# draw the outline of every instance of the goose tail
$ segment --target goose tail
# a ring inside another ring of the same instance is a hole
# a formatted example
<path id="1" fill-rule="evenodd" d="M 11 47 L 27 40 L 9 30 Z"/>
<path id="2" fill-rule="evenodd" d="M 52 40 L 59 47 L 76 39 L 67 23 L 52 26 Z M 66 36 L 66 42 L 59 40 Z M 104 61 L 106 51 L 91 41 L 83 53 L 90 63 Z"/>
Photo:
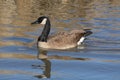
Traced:
<path id="1" fill-rule="evenodd" d="M 87 29 L 85 29 L 85 32 L 84 37 L 91 35 L 93 32 Z"/>
<path id="2" fill-rule="evenodd" d="M 77 45 L 81 45 L 86 38 L 86 36 L 88 36 L 92 34 L 93 32 L 89 30 L 91 29 L 84 29 L 85 33 L 84 34 L 77 43 Z"/>

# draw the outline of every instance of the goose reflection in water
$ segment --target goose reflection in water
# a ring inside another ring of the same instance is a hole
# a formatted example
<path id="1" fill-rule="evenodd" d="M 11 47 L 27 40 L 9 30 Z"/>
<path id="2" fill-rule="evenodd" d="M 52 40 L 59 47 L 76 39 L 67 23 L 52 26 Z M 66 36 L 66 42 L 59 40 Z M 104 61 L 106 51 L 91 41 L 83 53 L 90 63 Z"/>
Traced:
<path id="1" fill-rule="evenodd" d="M 43 69 L 43 71 L 44 69 L 43 74 L 37 75 L 35 75 L 35 77 L 40 78 L 50 78 L 51 76 L 51 64 L 50 60 L 52 59 L 63 60 L 81 60 L 85 61 L 86 60 L 91 60 L 88 58 L 77 58 L 68 56 L 64 56 L 54 55 L 47 56 L 47 51 L 45 50 L 39 49 L 38 53 L 37 58 L 43 62 L 44 64 L 44 66 L 37 66 L 35 67 L 39 67 Z"/>
<path id="2" fill-rule="evenodd" d="M 51 74 L 50 76 L 51 68 L 51 63 L 47 56 L 47 51 L 43 50 L 39 50 L 39 52 L 37 56 L 37 58 L 43 62 L 45 66 L 37 66 L 40 67 L 44 70 L 42 75 L 35 75 L 35 77 L 40 78 L 50 78 Z"/>

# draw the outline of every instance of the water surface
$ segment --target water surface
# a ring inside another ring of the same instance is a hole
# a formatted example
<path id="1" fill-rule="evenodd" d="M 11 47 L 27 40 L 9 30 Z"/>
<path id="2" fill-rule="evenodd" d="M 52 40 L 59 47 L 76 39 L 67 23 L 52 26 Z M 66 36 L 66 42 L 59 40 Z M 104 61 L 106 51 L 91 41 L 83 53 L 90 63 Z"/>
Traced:
<path id="1" fill-rule="evenodd" d="M 1 0 L 0 3 L 0 59 L 0 80 L 42 80 L 40 79 L 49 80 L 104 80 L 120 80 L 120 52 L 120 5 L 119 0 L 63 0 L 49 0 L 51 1 L 45 0 Z M 50 50 L 46 51 L 42 50 L 38 50 L 36 46 L 36 42 L 38 37 L 42 31 L 42 27 L 39 25 L 31 25 L 30 23 L 40 16 L 42 15 L 49 16 L 52 25 L 51 34 L 59 31 L 77 29 L 89 28 L 93 30 L 93 34 L 87 38 L 83 45 L 73 49 L 60 51 L 61 50 Z"/>

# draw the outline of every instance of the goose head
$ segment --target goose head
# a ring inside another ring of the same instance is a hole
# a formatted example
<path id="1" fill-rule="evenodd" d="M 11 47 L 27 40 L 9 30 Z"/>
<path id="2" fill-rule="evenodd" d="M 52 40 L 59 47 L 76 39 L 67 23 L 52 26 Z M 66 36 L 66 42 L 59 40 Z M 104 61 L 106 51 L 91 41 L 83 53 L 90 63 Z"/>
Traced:
<path id="1" fill-rule="evenodd" d="M 41 16 L 43 17 L 40 17 L 35 21 L 30 24 L 41 24 L 45 25 L 48 19 L 49 18 L 45 16 Z"/>
<path id="2" fill-rule="evenodd" d="M 50 26 L 51 26 L 49 18 L 45 16 L 41 16 L 43 17 L 40 17 L 35 21 L 30 24 L 43 24 L 44 26 L 43 30 L 41 34 L 38 38 L 38 41 L 43 42 L 47 42 L 47 40 L 50 30 Z"/>

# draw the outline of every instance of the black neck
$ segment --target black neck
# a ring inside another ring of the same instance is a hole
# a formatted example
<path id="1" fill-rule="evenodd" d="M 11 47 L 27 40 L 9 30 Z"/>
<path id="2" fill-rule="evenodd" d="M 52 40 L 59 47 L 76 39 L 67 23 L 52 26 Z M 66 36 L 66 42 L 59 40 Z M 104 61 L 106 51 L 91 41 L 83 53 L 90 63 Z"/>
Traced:
<path id="1" fill-rule="evenodd" d="M 49 36 L 50 29 L 51 23 L 50 25 L 50 21 L 47 17 L 47 20 L 43 30 L 41 35 L 39 36 L 38 41 L 47 42 L 48 34 Z"/>

